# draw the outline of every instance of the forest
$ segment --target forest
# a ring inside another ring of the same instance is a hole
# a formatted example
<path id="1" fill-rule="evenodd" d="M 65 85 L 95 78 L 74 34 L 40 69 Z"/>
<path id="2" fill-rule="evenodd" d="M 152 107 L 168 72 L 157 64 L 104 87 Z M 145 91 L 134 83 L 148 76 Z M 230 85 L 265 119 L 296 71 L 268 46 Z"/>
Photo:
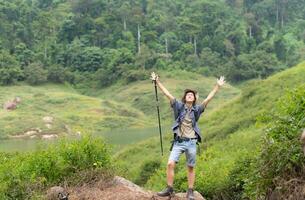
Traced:
<path id="1" fill-rule="evenodd" d="M 224 75 L 232 82 L 239 82 L 255 78 L 265 78 L 275 72 L 291 67 L 305 58 L 305 5 L 304 0 L 192 0 L 131 0 L 125 1 L 93 0 L 16 0 L 8 1 L 0 0 L 0 84 L 9 85 L 22 80 L 34 85 L 49 81 L 59 83 L 68 82 L 80 89 L 84 90 L 89 87 L 102 88 L 110 85 L 118 81 L 125 83 L 146 79 L 152 69 L 162 69 L 170 71 L 181 69 L 195 72 L 207 76 L 215 76 Z"/>

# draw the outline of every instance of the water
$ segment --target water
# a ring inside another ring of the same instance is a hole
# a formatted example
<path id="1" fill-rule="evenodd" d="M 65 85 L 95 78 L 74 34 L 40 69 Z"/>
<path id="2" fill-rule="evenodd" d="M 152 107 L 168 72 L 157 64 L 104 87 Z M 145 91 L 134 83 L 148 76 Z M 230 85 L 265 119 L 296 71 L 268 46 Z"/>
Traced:
<path id="1" fill-rule="evenodd" d="M 159 131 L 158 127 L 149 127 L 151 128 L 137 129 L 116 129 L 108 131 L 102 133 L 98 133 L 92 134 L 96 137 L 103 137 L 107 143 L 112 144 L 113 148 L 117 150 L 122 147 L 142 141 L 152 137 L 159 137 Z M 7 139 L 5 140 L 0 140 L 0 152 L 12 152 L 17 151 L 21 152 L 26 151 L 32 151 L 41 148 L 45 147 L 50 144 L 56 143 L 57 139 L 50 140 L 32 139 Z M 170 125 L 162 125 L 162 134 L 168 133 L 170 130 Z"/>

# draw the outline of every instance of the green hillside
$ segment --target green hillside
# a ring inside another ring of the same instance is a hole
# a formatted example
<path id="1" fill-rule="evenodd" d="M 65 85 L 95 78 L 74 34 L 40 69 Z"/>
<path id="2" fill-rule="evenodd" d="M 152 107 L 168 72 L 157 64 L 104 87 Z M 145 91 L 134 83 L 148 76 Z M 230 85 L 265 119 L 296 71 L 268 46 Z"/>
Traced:
<path id="1" fill-rule="evenodd" d="M 164 154 L 161 158 L 154 86 L 148 77 L 153 70 L 158 73 L 163 84 L 177 99 L 181 98 L 184 88 L 199 90 L 199 101 L 203 100 L 215 85 L 216 77 L 225 76 L 228 83 L 219 91 L 203 114 L 199 122 L 203 137 L 203 143 L 200 147 L 202 154 L 198 156 L 196 188 L 205 198 L 215 200 L 268 199 L 268 194 L 281 187 L 285 194 L 292 192 L 305 194 L 305 179 L 297 179 L 305 176 L 305 159 L 300 147 L 299 131 L 305 127 L 305 0 L 9 0 L 0 0 L 0 196 L 0 200 L 42 199 L 46 189 L 55 184 L 85 184 L 85 179 L 98 180 L 104 174 L 121 175 L 150 190 L 157 191 L 165 186 L 165 171 L 172 135 L 170 127 L 174 117 L 168 101 L 159 91 L 161 118 L 164 136 Z M 176 170 L 175 189 L 181 192 L 188 188 L 183 157 Z M 1 108 L 18 96 L 21 100 L 14 111 L 9 111 Z M 301 183 L 296 190 L 289 179 Z M 54 140 L 43 139 L 58 138 Z"/>
<path id="2" fill-rule="evenodd" d="M 123 102 L 129 105 L 133 108 L 138 109 L 145 114 L 152 117 L 156 118 L 156 106 L 154 86 L 150 80 L 146 80 L 144 81 L 140 81 L 123 86 L 118 84 L 111 86 L 106 89 L 99 91 L 99 96 L 104 99 L 111 99 L 118 102 Z M 178 99 L 182 98 L 184 89 L 189 88 L 197 90 L 199 95 L 197 102 L 203 101 L 214 86 L 216 82 L 216 78 L 212 77 L 206 77 L 199 74 L 182 70 L 168 71 L 159 70 L 158 73 L 161 77 L 160 79 L 163 84 L 169 91 L 173 95 Z M 236 97 L 240 94 L 240 90 L 228 84 L 225 87 L 215 98 L 209 105 L 208 113 L 225 103 Z M 158 90 L 160 103 L 161 117 L 166 122 L 171 122 L 171 118 L 172 114 L 170 108 L 168 99 L 163 95 L 159 89 Z"/>
<path id="3" fill-rule="evenodd" d="M 124 104 L 109 100 L 105 100 L 97 98 L 81 95 L 69 87 L 64 85 L 46 84 L 45 85 L 33 87 L 34 86 L 21 85 L 0 87 L 1 96 L 0 99 L 1 105 L 17 96 L 21 98 L 21 103 L 17 105 L 17 109 L 13 111 L 7 111 L 1 108 L 0 115 L 0 137 L 4 138 L 10 135 L 19 135 L 34 128 L 42 129 L 42 133 L 49 133 L 61 134 L 71 132 L 87 132 L 95 133 L 106 130 L 110 128 L 119 128 L 124 124 L 131 128 L 139 128 L 151 125 L 147 117 L 140 111 L 129 107 Z M 54 118 L 53 123 L 51 128 L 47 128 L 42 118 L 46 116 L 50 116 Z"/>
<path id="4" fill-rule="evenodd" d="M 282 96 L 286 90 L 292 89 L 305 82 L 305 63 L 303 62 L 295 67 L 277 74 L 265 80 L 257 80 L 251 81 L 241 87 L 242 92 L 241 96 L 227 103 L 211 113 L 207 115 L 203 115 L 200 122 L 200 126 L 205 137 L 205 141 L 201 148 L 203 152 L 197 159 L 197 176 L 196 189 L 203 193 L 209 198 L 220 198 L 226 196 L 230 185 L 228 175 L 233 170 L 236 161 L 246 157 L 249 154 L 253 154 L 260 143 L 260 137 L 262 134 L 262 126 L 256 125 L 256 118 L 264 111 L 271 110 L 278 98 Z M 169 153 L 167 149 L 165 156 L 161 159 L 158 140 L 156 139 L 144 142 L 119 153 L 117 159 L 122 168 L 130 171 L 124 174 L 129 178 L 154 190 L 159 190 L 166 184 L 165 173 L 166 164 Z M 187 184 L 184 164 L 179 164 L 176 170 L 175 185 L 178 190 L 185 190 Z M 169 142 L 171 135 L 169 129 L 167 132 L 167 142 Z M 134 164 L 135 160 L 143 160 L 141 164 Z M 147 177 L 144 179 L 139 179 L 143 174 Z"/>
<path id="5" fill-rule="evenodd" d="M 3 104 L 17 96 L 21 98 L 21 102 L 14 111 L 7 111 L 2 109 L 0 112 L 0 137 L 4 138 L 10 135 L 20 135 L 29 130 L 37 128 L 41 129 L 44 134 L 65 134 L 69 132 L 86 132 L 97 133 L 115 128 L 144 128 L 156 126 L 156 113 L 154 87 L 148 79 L 147 81 L 140 81 L 123 86 L 118 84 L 103 90 L 95 91 L 95 97 L 82 95 L 67 85 L 53 84 L 46 84 L 38 86 L 32 86 L 19 84 L 14 86 L 4 86 L 0 87 L 1 96 L 0 103 Z M 206 77 L 189 72 L 183 71 L 174 73 L 162 72 L 164 84 L 169 86 L 169 90 L 179 98 L 183 92 L 184 87 L 198 88 L 200 94 L 201 100 L 206 96 L 216 82 L 216 78 Z M 211 108 L 215 108 L 217 103 L 224 103 L 239 95 L 239 90 L 229 85 L 228 85 L 225 91 L 218 96 L 213 104 L 211 104 Z M 169 121 L 170 112 L 168 102 L 162 94 L 159 94 L 162 109 L 161 110 L 162 118 Z M 47 128 L 42 118 L 46 116 L 50 116 L 54 118 L 53 123 L 51 128 Z M 182 80 L 176 80 L 174 76 L 180 76 L 185 78 Z"/>

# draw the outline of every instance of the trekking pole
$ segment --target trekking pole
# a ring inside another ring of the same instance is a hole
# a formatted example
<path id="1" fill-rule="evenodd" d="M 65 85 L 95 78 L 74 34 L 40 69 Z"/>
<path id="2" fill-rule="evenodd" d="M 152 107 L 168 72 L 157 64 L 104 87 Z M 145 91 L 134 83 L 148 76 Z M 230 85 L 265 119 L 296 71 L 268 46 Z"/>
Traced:
<path id="1" fill-rule="evenodd" d="M 158 119 L 159 129 L 160 137 L 161 151 L 163 157 L 163 149 L 162 138 L 161 125 L 160 118 L 159 103 L 158 97 L 157 88 L 156 80 L 153 80 L 155 88 L 156 103 L 157 109 Z"/>

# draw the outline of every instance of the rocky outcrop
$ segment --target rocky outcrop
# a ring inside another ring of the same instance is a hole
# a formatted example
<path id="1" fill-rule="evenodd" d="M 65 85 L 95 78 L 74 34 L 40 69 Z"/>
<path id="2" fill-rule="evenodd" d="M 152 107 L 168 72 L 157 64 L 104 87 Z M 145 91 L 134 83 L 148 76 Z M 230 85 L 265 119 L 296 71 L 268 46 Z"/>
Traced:
<path id="1" fill-rule="evenodd" d="M 47 191 L 46 200 L 68 200 L 68 196 L 69 194 L 65 188 L 59 186 L 55 186 L 51 188 Z"/>
<path id="2" fill-rule="evenodd" d="M 68 188 L 68 192 L 70 193 L 69 200 L 163 200 L 167 199 L 176 200 L 186 200 L 186 193 L 179 193 L 170 198 L 168 197 L 158 197 L 155 192 L 145 190 L 137 185 L 121 177 L 116 176 L 110 181 L 106 182 L 102 180 L 97 182 L 93 184 L 87 184 L 80 187 L 74 187 Z M 204 200 L 204 198 L 197 192 L 195 192 L 195 200 Z"/>
<path id="3" fill-rule="evenodd" d="M 4 109 L 9 111 L 14 110 L 17 108 L 17 103 L 18 105 L 21 101 L 21 98 L 20 97 L 16 97 L 12 100 L 10 100 L 5 103 L 4 102 L 3 109 Z"/>
<path id="4" fill-rule="evenodd" d="M 44 119 L 43 120 L 45 124 L 45 126 L 49 129 L 53 128 L 52 127 L 54 118 L 50 116 L 46 116 L 42 118 Z"/>

